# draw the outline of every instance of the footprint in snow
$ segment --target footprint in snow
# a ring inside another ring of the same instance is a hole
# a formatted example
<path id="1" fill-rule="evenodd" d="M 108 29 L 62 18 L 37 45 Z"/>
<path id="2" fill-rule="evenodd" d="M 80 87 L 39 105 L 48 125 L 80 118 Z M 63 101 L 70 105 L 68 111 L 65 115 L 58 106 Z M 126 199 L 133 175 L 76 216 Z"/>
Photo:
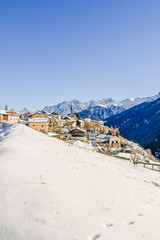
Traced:
<path id="1" fill-rule="evenodd" d="M 55 215 L 59 215 L 61 213 L 59 212 L 55 212 Z"/>
<path id="2" fill-rule="evenodd" d="M 138 212 L 138 216 L 143 216 L 143 214 L 139 213 Z"/>
<path id="3" fill-rule="evenodd" d="M 107 223 L 109 224 L 103 224 L 103 227 L 108 227 L 106 228 L 111 227 L 115 224 L 111 223 Z"/>
<path id="4" fill-rule="evenodd" d="M 94 234 L 96 235 L 92 235 L 87 239 L 90 240 L 98 240 L 96 239 L 100 238 L 101 235 L 99 234 Z"/>
<path id="5" fill-rule="evenodd" d="M 136 223 L 133 221 L 128 221 L 130 222 L 125 222 L 126 225 L 132 225 Z"/>

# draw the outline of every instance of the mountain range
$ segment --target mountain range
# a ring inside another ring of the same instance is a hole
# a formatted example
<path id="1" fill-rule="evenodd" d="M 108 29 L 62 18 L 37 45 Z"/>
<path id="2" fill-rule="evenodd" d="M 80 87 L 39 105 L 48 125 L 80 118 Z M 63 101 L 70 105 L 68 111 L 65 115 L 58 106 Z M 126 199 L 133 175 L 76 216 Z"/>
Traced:
<path id="1" fill-rule="evenodd" d="M 63 102 L 56 105 L 51 106 L 47 106 L 42 110 L 49 112 L 53 112 L 53 111 L 57 112 L 62 115 L 70 114 L 70 108 L 72 104 L 73 111 L 79 114 L 82 118 L 86 118 L 90 115 L 91 119 L 99 120 L 103 120 L 107 118 L 123 112 L 128 109 L 144 102 L 147 102 L 152 101 L 160 97 L 160 93 L 152 97 L 143 98 L 139 97 L 135 98 L 128 98 L 124 100 L 120 101 L 116 101 L 111 98 L 104 98 L 101 100 L 96 101 L 92 100 L 87 102 L 82 102 L 78 100 L 66 101 Z"/>

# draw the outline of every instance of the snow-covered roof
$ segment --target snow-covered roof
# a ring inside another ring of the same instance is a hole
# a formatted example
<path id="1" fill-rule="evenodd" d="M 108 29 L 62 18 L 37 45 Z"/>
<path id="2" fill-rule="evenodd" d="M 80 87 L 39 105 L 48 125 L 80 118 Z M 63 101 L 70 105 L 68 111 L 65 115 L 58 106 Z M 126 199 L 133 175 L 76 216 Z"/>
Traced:
<path id="1" fill-rule="evenodd" d="M 48 132 L 48 136 L 55 136 L 59 134 L 57 134 L 52 132 Z"/>
<path id="2" fill-rule="evenodd" d="M 66 128 L 62 128 L 61 131 L 61 133 L 68 133 L 70 131 Z"/>
<path id="3" fill-rule="evenodd" d="M 83 123 L 85 121 L 80 119 L 78 121 Z"/>
<path id="4" fill-rule="evenodd" d="M 107 136 L 108 135 L 102 133 L 98 135 L 97 134 L 96 138 L 106 138 Z"/>
<path id="5" fill-rule="evenodd" d="M 71 119 L 68 120 L 68 122 L 76 122 L 76 120 L 71 118 Z"/>
<path id="6" fill-rule="evenodd" d="M 63 119 L 67 118 L 68 119 L 72 119 L 70 116 L 66 115 L 62 117 L 64 118 Z"/>
<path id="7" fill-rule="evenodd" d="M 60 114 L 54 111 L 48 114 L 52 115 L 60 115 Z"/>
<path id="8" fill-rule="evenodd" d="M 91 119 L 89 118 L 85 118 L 85 121 L 91 122 Z"/>
<path id="9" fill-rule="evenodd" d="M 41 122 L 45 122 L 49 121 L 45 118 L 29 118 L 28 122 L 30 123 L 34 122 L 38 122 L 36 123 Z"/>
<path id="10" fill-rule="evenodd" d="M 101 143 L 108 142 L 109 140 L 109 138 L 105 138 L 101 140 Z"/>
<path id="11" fill-rule="evenodd" d="M 8 116 L 8 113 L 6 113 L 6 110 L 0 110 L 0 114 L 7 114 Z"/>
<path id="12" fill-rule="evenodd" d="M 70 129 L 70 131 L 77 130 L 79 130 L 83 132 L 85 132 L 87 131 L 78 127 L 73 127 L 75 128 Z"/>
<path id="13" fill-rule="evenodd" d="M 111 135 L 107 135 L 106 134 L 107 138 L 112 138 L 116 136 Z"/>
<path id="14" fill-rule="evenodd" d="M 34 112 L 29 115 L 32 116 L 38 113 L 39 114 L 43 116 L 44 114 L 48 114 L 46 112 L 36 111 L 38 112 Z"/>

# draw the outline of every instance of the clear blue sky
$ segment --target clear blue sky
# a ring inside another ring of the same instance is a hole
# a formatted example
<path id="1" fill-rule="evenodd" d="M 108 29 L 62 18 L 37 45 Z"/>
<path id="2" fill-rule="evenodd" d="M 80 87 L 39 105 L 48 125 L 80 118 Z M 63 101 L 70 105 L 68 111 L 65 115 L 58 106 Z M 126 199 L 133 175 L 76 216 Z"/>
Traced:
<path id="1" fill-rule="evenodd" d="M 0 7 L 0 107 L 4 107 L 6 103 L 12 108 L 32 107 L 37 108 L 42 108 L 46 105 L 52 105 L 64 100 L 78 99 L 84 101 L 92 99 L 97 100 L 106 97 L 111 97 L 117 100 L 120 100 L 128 97 L 147 96 L 153 95 L 160 91 L 160 0 L 0 0 Z"/>

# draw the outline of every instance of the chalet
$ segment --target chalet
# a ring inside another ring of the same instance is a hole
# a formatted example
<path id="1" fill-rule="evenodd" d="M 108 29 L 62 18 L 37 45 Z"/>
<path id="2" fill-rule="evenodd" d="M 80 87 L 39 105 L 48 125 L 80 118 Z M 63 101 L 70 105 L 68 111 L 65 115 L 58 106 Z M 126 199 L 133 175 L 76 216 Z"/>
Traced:
<path id="1" fill-rule="evenodd" d="M 71 138 L 79 139 L 80 140 L 84 140 L 85 142 L 86 138 L 86 131 L 78 127 L 74 127 L 76 128 L 72 128 L 70 131 Z"/>
<path id="2" fill-rule="evenodd" d="M 121 143 L 120 139 L 116 136 L 108 135 L 107 137 L 102 140 L 101 139 L 100 145 L 107 147 L 116 148 L 121 148 Z"/>

